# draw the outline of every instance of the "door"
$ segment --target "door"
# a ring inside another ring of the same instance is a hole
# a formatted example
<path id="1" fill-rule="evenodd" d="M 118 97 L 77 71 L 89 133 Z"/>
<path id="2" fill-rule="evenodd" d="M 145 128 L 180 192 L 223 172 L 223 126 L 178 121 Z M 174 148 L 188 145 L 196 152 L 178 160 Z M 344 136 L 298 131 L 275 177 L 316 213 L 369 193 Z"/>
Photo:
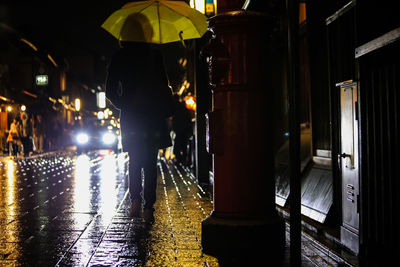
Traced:
<path id="1" fill-rule="evenodd" d="M 358 138 L 358 122 L 357 83 L 353 82 L 345 82 L 337 85 L 340 89 L 340 152 L 339 156 L 340 160 L 339 164 L 342 181 L 342 215 L 341 240 L 344 245 L 356 253 L 358 253 L 359 247 L 359 167 Z"/>

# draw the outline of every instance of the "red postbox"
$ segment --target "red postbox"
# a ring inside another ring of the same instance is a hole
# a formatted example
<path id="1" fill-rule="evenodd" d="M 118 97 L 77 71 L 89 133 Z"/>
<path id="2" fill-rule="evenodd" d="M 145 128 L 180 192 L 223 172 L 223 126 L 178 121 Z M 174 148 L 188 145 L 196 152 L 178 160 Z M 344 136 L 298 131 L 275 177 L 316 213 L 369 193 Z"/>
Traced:
<path id="1" fill-rule="evenodd" d="M 213 153 L 214 179 L 214 209 L 211 215 L 202 222 L 202 246 L 204 252 L 215 256 L 220 260 L 237 261 L 239 255 L 247 257 L 242 252 L 269 249 L 275 256 L 284 250 L 284 224 L 275 211 L 275 185 L 273 156 L 272 101 L 272 90 L 281 89 L 269 87 L 274 65 L 270 56 L 272 43 L 271 38 L 275 21 L 272 18 L 264 14 L 242 10 L 225 13 L 211 18 L 209 22 L 210 29 L 214 34 L 208 46 L 210 79 L 213 85 L 213 109 L 208 115 L 208 127 L 209 131 L 208 142 L 209 152 Z"/>

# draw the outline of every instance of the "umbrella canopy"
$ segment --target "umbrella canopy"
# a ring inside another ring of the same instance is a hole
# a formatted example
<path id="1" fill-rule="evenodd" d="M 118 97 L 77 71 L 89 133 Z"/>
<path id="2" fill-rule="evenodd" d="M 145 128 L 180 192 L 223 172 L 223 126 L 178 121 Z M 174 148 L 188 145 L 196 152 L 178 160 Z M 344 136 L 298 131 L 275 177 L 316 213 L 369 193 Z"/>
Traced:
<path id="1" fill-rule="evenodd" d="M 148 1 L 132 2 L 126 4 L 120 9 L 111 14 L 102 25 L 102 27 L 120 41 L 153 43 L 158 44 L 162 44 L 189 39 L 200 38 L 208 29 L 207 19 L 203 14 L 192 8 L 184 2 L 180 1 L 154 0 Z"/>

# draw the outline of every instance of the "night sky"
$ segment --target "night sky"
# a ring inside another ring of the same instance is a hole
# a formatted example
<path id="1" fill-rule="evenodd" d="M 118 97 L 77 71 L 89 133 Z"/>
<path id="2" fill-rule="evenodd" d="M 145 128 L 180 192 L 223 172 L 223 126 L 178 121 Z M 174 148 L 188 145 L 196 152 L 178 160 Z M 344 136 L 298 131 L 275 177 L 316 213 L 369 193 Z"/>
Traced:
<path id="1" fill-rule="evenodd" d="M 64 42 L 72 44 L 79 47 L 95 51 L 100 54 L 109 55 L 112 51 L 111 49 L 116 46 L 116 40 L 101 28 L 101 25 L 110 14 L 124 5 L 128 1 L 118 0 L 101 1 L 85 0 L 77 1 L 73 0 L 69 1 L 64 0 L 46 1 L 41 0 L 35 1 L 2 0 L 0 6 L 0 21 L 12 26 L 36 45 L 42 48 L 53 50 L 57 47 L 57 43 Z"/>

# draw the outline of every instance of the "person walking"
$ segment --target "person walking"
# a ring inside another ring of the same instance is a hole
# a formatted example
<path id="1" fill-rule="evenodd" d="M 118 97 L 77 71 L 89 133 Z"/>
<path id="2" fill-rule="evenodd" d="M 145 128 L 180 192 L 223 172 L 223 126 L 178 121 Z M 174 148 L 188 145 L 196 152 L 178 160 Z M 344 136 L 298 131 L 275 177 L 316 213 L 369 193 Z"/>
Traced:
<path id="1" fill-rule="evenodd" d="M 175 102 L 175 109 L 176 111 L 172 121 L 172 128 L 176 135 L 174 141 L 173 152 L 178 162 L 186 166 L 188 163 L 188 156 L 187 149 L 189 138 L 193 134 L 192 119 L 190 112 L 187 108 L 183 100 L 177 95 L 174 96 Z"/>
<path id="2" fill-rule="evenodd" d="M 22 147 L 21 153 L 25 156 L 29 154 L 32 150 L 32 144 L 30 138 L 31 134 L 32 135 L 30 122 L 28 114 L 25 112 L 21 112 L 20 115 L 21 124 L 20 125 L 20 131 Z"/>
<path id="3" fill-rule="evenodd" d="M 36 146 L 35 126 L 36 127 L 35 117 L 33 114 L 30 118 L 30 142 L 32 147 L 31 148 L 30 154 L 32 154 L 37 151 Z"/>
<path id="4" fill-rule="evenodd" d="M 34 126 L 34 135 L 36 151 L 38 153 L 43 153 L 43 149 L 45 132 L 45 126 L 42 120 L 42 116 L 39 114 L 37 114 Z"/>
<path id="5" fill-rule="evenodd" d="M 144 204 L 143 216 L 146 222 L 150 223 L 154 222 L 154 204 L 156 200 L 157 170 L 157 160 L 158 150 L 172 145 L 167 124 L 168 119 L 172 116 L 174 108 L 171 89 L 169 88 L 161 53 L 151 45 L 143 43 L 136 43 L 120 42 L 121 48 L 114 55 L 109 66 L 106 87 L 106 97 L 120 110 L 121 130 L 123 147 L 129 154 L 129 186 L 131 201 L 130 214 L 138 217 Z M 142 188 L 142 169 L 144 174 L 144 188 Z"/>
<path id="6" fill-rule="evenodd" d="M 7 140 L 6 140 L 9 145 L 9 155 L 12 156 L 17 156 L 18 150 L 18 142 L 20 137 L 19 128 L 18 130 L 19 125 L 17 120 L 15 117 L 10 125 L 9 136 L 8 134 Z"/>
<path id="7" fill-rule="evenodd" d="M 46 127 L 47 132 L 46 135 L 47 144 L 46 147 L 47 147 L 49 151 L 53 151 L 59 149 L 61 145 L 61 143 L 63 131 L 61 124 L 56 116 L 53 116 L 49 119 L 51 122 L 48 127 Z"/>

